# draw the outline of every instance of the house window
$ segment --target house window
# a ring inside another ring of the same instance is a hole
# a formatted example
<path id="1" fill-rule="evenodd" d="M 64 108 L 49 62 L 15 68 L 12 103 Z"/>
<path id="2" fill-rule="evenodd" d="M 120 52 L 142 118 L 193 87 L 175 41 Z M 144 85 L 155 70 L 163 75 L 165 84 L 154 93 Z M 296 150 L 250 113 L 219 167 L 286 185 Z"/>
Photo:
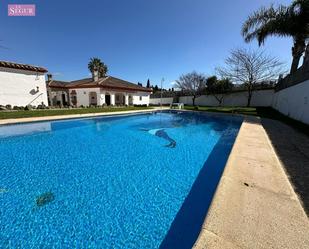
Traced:
<path id="1" fill-rule="evenodd" d="M 141 97 L 140 95 L 139 100 L 142 101 L 142 96 Z"/>

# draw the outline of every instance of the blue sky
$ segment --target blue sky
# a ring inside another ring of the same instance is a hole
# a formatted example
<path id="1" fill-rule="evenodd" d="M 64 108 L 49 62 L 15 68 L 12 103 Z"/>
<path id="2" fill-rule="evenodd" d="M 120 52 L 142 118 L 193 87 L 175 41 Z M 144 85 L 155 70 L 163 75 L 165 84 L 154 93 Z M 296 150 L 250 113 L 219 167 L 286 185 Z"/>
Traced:
<path id="1" fill-rule="evenodd" d="M 194 70 L 210 75 L 214 73 L 216 67 L 224 64 L 224 60 L 228 55 L 231 49 L 240 47 L 257 48 L 256 42 L 249 44 L 244 43 L 240 33 L 241 26 L 248 14 L 263 5 L 276 4 L 288 4 L 292 1 L 282 0 L 275 1 L 263 0 L 214 0 L 210 1 L 204 0 L 89 0 L 62 1 L 58 0 L 14 0 L 9 1 L 1 0 L 0 7 L 0 45 L 7 48 L 0 48 L 0 60 L 5 60 L 38 65 L 46 67 L 57 79 L 66 80 L 71 80 L 89 77 L 87 66 L 90 57 L 100 57 L 108 66 L 110 75 L 131 81 L 145 83 L 149 77 L 152 84 L 159 84 L 162 77 L 166 79 L 163 87 L 170 88 L 170 83 L 177 79 L 181 74 Z M 267 52 L 276 56 L 288 65 L 291 61 L 291 52 L 292 40 L 287 38 L 269 38 L 263 48 Z M 32 3 L 36 4 L 36 17 L 7 17 L 7 3 L 26 4 Z"/>

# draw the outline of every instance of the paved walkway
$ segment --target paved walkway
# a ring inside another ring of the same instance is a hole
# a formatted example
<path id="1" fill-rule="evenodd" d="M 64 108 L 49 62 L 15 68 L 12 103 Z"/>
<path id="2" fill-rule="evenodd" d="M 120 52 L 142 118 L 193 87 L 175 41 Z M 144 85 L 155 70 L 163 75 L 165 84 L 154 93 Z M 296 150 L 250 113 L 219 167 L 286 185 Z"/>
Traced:
<path id="1" fill-rule="evenodd" d="M 197 248 L 227 248 L 231 249 L 236 248 L 263 248 L 267 249 L 272 248 L 309 248 L 309 221 L 284 171 L 283 167 L 277 157 L 271 144 L 269 137 L 275 141 L 275 136 L 280 136 L 280 131 L 273 132 L 268 136 L 258 118 L 246 118 L 241 128 L 228 161 L 223 175 L 203 226 L 199 237 L 194 247 Z M 266 131 L 277 130 L 277 125 L 266 120 L 267 125 Z M 302 156 L 296 160 L 303 160 Z"/>
<path id="2" fill-rule="evenodd" d="M 308 216 L 309 216 L 309 138 L 308 136 L 297 131 L 292 128 L 284 123 L 269 119 L 262 119 L 262 124 L 280 161 L 284 168 L 292 184 L 295 191 L 298 195 Z"/>

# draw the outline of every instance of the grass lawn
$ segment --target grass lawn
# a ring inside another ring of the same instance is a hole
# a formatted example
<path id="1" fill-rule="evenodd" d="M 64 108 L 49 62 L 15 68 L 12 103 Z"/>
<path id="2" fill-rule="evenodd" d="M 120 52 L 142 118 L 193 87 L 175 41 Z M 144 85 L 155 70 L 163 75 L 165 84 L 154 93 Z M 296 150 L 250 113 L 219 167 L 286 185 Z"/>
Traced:
<path id="1" fill-rule="evenodd" d="M 94 113 L 115 112 L 122 111 L 139 110 L 152 109 L 149 107 L 107 107 L 103 108 L 97 107 L 99 108 L 87 108 L 65 109 L 50 109 L 44 110 L 16 111 L 0 111 L 0 119 L 14 119 L 19 118 L 36 117 L 51 116 L 60 115 L 81 114 Z"/>
<path id="2" fill-rule="evenodd" d="M 284 115 L 270 107 L 255 107 L 257 108 L 251 107 L 198 107 L 198 111 L 218 112 L 221 113 L 231 113 L 257 116 L 266 118 L 278 120 L 289 125 L 303 133 L 307 134 L 309 137 L 309 125 L 305 124 L 301 122 L 290 118 Z M 185 106 L 185 109 L 190 110 L 194 110 L 196 109 L 192 106 Z"/>

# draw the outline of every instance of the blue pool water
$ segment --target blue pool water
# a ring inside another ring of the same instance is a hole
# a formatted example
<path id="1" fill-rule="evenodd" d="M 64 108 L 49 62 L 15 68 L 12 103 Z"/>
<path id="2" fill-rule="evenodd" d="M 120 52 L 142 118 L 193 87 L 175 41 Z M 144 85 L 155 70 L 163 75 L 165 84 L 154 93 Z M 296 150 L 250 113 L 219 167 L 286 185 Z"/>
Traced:
<path id="1" fill-rule="evenodd" d="M 196 239 L 238 131 L 242 120 L 234 117 L 217 117 L 212 115 L 189 113 L 165 113 L 135 115 L 60 121 L 4 126 L 0 128 L 0 248 L 166 248 L 190 248 Z M 37 205 L 37 198 L 45 193 L 52 194 L 52 198 L 41 205 Z"/>

